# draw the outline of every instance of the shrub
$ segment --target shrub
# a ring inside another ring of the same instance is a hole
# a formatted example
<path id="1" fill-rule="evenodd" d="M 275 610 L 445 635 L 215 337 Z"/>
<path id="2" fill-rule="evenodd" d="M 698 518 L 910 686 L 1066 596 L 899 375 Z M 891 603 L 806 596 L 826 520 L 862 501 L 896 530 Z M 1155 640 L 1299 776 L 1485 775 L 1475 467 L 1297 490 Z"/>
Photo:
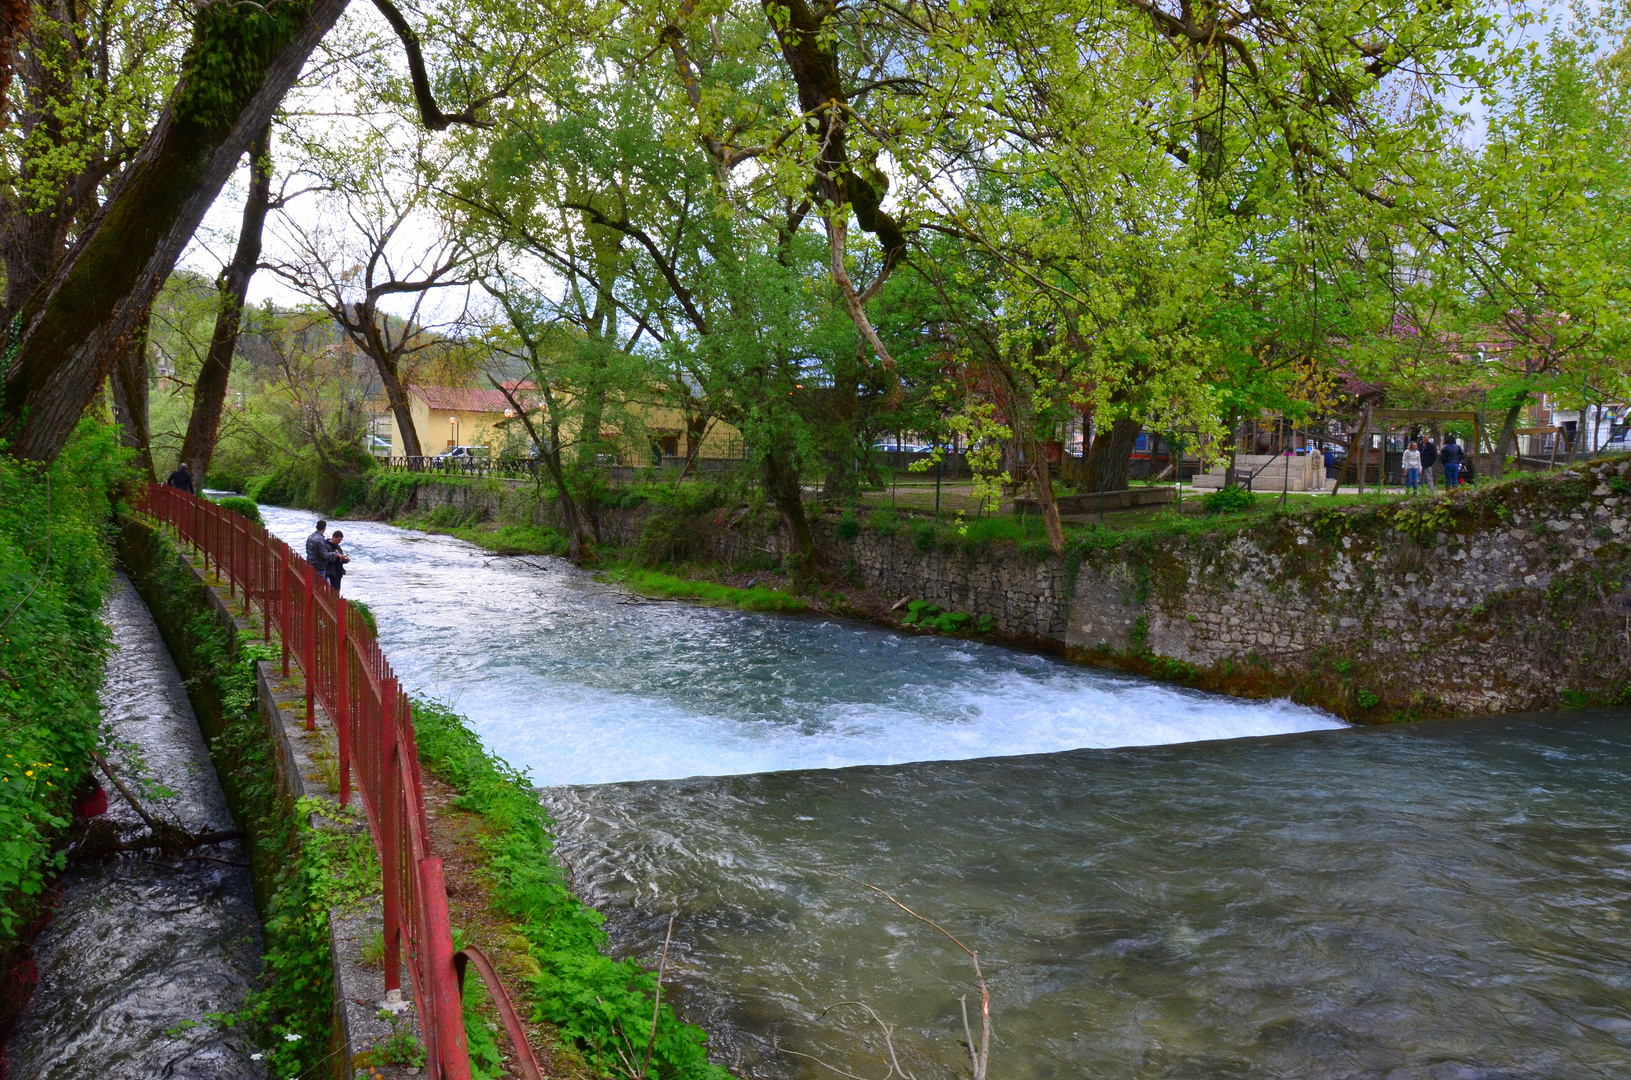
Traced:
<path id="1" fill-rule="evenodd" d="M 1241 512 L 1252 509 L 1256 500 L 1250 491 L 1239 485 L 1231 485 L 1202 496 L 1201 501 L 1205 512 L 1210 515 Z"/>
<path id="2" fill-rule="evenodd" d="M 871 512 L 869 523 L 872 531 L 883 537 L 892 537 L 898 532 L 899 526 L 898 516 L 894 508 L 884 509 L 880 508 Z"/>
<path id="3" fill-rule="evenodd" d="M 935 527 L 932 523 L 924 522 L 913 527 L 912 532 L 913 543 L 920 552 L 930 552 L 935 546 L 937 537 Z"/>
<path id="4" fill-rule="evenodd" d="M 258 504 L 252 499 L 246 496 L 238 495 L 231 495 L 214 500 L 221 506 L 259 525 L 264 526 L 264 522 L 258 508 Z"/>
<path id="5" fill-rule="evenodd" d="M 838 520 L 835 526 L 836 535 L 842 540 L 854 540 L 860 533 L 860 521 L 851 514 L 846 514 Z"/>
<path id="6" fill-rule="evenodd" d="M 975 616 L 962 612 L 950 612 L 921 600 L 915 600 L 908 604 L 906 615 L 902 619 L 903 625 L 912 625 L 942 633 L 954 633 L 966 630 L 985 634 L 992 628 L 993 620 L 990 615 Z"/>
<path id="7" fill-rule="evenodd" d="M 1355 692 L 1355 699 L 1361 709 L 1371 709 L 1381 703 L 1381 697 L 1375 693 L 1363 687 L 1358 687 Z"/>

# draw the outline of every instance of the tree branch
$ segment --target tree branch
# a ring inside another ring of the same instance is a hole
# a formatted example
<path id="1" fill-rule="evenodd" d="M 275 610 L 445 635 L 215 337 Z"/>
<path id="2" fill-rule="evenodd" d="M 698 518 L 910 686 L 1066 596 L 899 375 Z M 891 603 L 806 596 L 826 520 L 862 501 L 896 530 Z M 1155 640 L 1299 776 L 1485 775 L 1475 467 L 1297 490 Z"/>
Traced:
<path id="1" fill-rule="evenodd" d="M 395 32 L 406 52 L 415 99 L 423 125 L 431 131 L 443 131 L 455 123 L 477 128 L 491 128 L 494 122 L 476 117 L 475 111 L 490 103 L 491 98 L 480 98 L 460 113 L 450 114 L 442 112 L 435 99 L 430 86 L 419 38 L 400 11 L 391 0 L 373 0 L 374 4 Z"/>

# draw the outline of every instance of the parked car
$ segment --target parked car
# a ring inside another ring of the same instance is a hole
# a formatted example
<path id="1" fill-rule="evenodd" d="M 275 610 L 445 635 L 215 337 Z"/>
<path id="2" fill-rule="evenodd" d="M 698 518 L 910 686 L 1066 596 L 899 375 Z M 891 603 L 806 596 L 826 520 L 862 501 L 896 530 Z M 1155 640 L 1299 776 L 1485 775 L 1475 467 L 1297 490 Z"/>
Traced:
<path id="1" fill-rule="evenodd" d="M 487 460 L 489 456 L 489 448 L 485 446 L 456 446 L 448 449 L 432 458 L 435 464 L 462 464 Z"/>

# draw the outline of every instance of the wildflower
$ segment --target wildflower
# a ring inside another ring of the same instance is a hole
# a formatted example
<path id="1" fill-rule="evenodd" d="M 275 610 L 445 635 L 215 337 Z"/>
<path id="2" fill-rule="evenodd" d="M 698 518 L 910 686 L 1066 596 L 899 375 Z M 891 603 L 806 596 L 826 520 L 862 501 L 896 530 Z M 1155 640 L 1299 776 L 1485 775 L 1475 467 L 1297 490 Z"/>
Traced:
<path id="1" fill-rule="evenodd" d="M 258 1061 L 262 1060 L 264 1055 L 258 1052 L 250 1055 L 250 1061 Z"/>
<path id="2" fill-rule="evenodd" d="M 286 1042 L 293 1042 L 298 1041 L 302 1038 L 299 1034 L 293 1033 L 286 1033 L 283 1037 Z"/>
<path id="3" fill-rule="evenodd" d="M 25 770 L 25 776 L 32 777 L 34 774 L 33 770 Z"/>

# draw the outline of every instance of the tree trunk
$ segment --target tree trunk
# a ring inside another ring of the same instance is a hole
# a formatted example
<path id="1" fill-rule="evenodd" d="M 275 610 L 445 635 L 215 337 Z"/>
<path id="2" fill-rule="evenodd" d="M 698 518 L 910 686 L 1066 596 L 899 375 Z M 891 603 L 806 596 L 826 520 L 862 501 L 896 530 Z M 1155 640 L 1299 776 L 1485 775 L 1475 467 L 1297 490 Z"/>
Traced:
<path id="1" fill-rule="evenodd" d="M 1362 444 L 1362 437 L 1366 434 L 1371 414 L 1371 406 L 1365 406 L 1362 411 L 1359 428 L 1348 440 L 1348 447 L 1344 463 L 1331 487 L 1330 494 L 1335 495 L 1339 489 L 1348 472 L 1349 468 L 1357 466 L 1356 477 L 1361 494 L 1363 489 L 1363 457 L 1367 450 Z"/>
<path id="2" fill-rule="evenodd" d="M 136 452 L 138 464 L 149 481 L 157 481 L 151 450 L 151 436 L 149 416 L 149 378 L 147 358 L 148 319 L 143 319 L 116 357 L 110 377 L 115 419 L 122 429 L 121 443 Z M 202 473 L 195 473 L 201 486 Z"/>
<path id="3" fill-rule="evenodd" d="M 1032 436 L 1029 449 L 1031 486 L 1041 510 L 1051 549 L 1057 555 L 1063 555 L 1065 539 L 1057 503 L 1053 491 L 1051 474 L 1045 448 L 1040 441 Z"/>
<path id="4" fill-rule="evenodd" d="M 373 359 L 387 397 L 388 404 L 396 421 L 403 443 L 401 450 L 404 456 L 411 458 L 419 458 L 424 456 L 419 437 L 413 422 L 410 404 L 395 360 L 381 354 L 375 349 Z"/>
<path id="5" fill-rule="evenodd" d="M 1231 407 L 1228 412 L 1227 423 L 1231 445 L 1225 470 L 1224 487 L 1230 487 L 1235 485 L 1237 481 L 1237 466 L 1236 462 L 1240 435 L 1239 429 L 1241 421 L 1239 409 Z"/>
<path id="6" fill-rule="evenodd" d="M 489 375 L 488 380 L 504 397 L 521 421 L 533 445 L 537 447 L 554 484 L 568 538 L 568 558 L 576 564 L 583 565 L 596 559 L 593 543 L 585 530 L 582 512 L 572 492 L 564 469 L 561 452 L 560 426 L 547 381 L 535 367 L 533 378 L 542 391 L 549 422 L 549 440 L 545 443 L 533 423 L 526 404 L 501 382 Z"/>
<path id="7" fill-rule="evenodd" d="M 147 143 L 61 264 L 30 296 L 4 334 L 6 351 L 14 355 L 0 400 L 0 434 L 16 458 L 49 462 L 57 456 L 110 366 L 118 344 L 136 325 L 234 168 L 297 77 L 308 55 L 346 6 L 346 0 L 313 0 L 307 9 L 216 6 L 198 12 L 182 78 Z M 267 19 L 277 20 L 276 29 L 265 29 Z"/>
<path id="8" fill-rule="evenodd" d="M 1096 432 L 1087 462 L 1085 492 L 1116 491 L 1127 489 L 1129 483 L 1130 461 L 1142 424 L 1140 420 L 1120 417 L 1107 428 L 1101 425 Z"/>
<path id="9" fill-rule="evenodd" d="M 1502 428 L 1495 447 L 1494 459 L 1488 475 L 1498 479 L 1504 474 L 1507 449 L 1514 441 L 1514 432 L 1523 409 L 1528 402 L 1529 394 L 1526 390 L 1521 392 L 1507 412 L 1503 420 Z"/>
<path id="10" fill-rule="evenodd" d="M 211 343 L 196 380 L 191 413 L 180 457 L 200 483 L 207 474 L 216 445 L 246 294 L 260 255 L 264 225 L 270 200 L 271 163 L 270 158 L 271 125 L 260 131 L 249 151 L 250 184 L 235 253 L 218 280 L 219 305 Z"/>
<path id="11" fill-rule="evenodd" d="M 578 466 L 583 470 L 595 465 L 602 445 L 600 430 L 604 415 L 605 391 L 603 386 L 591 385 L 585 389 L 583 410 L 579 434 Z"/>
<path id="12" fill-rule="evenodd" d="M 767 490 L 782 516 L 793 546 L 788 559 L 796 588 L 803 588 L 813 572 L 816 559 L 812 531 L 804 510 L 800 480 L 797 470 L 783 462 L 777 453 L 769 452 L 763 459 L 764 476 Z"/>

